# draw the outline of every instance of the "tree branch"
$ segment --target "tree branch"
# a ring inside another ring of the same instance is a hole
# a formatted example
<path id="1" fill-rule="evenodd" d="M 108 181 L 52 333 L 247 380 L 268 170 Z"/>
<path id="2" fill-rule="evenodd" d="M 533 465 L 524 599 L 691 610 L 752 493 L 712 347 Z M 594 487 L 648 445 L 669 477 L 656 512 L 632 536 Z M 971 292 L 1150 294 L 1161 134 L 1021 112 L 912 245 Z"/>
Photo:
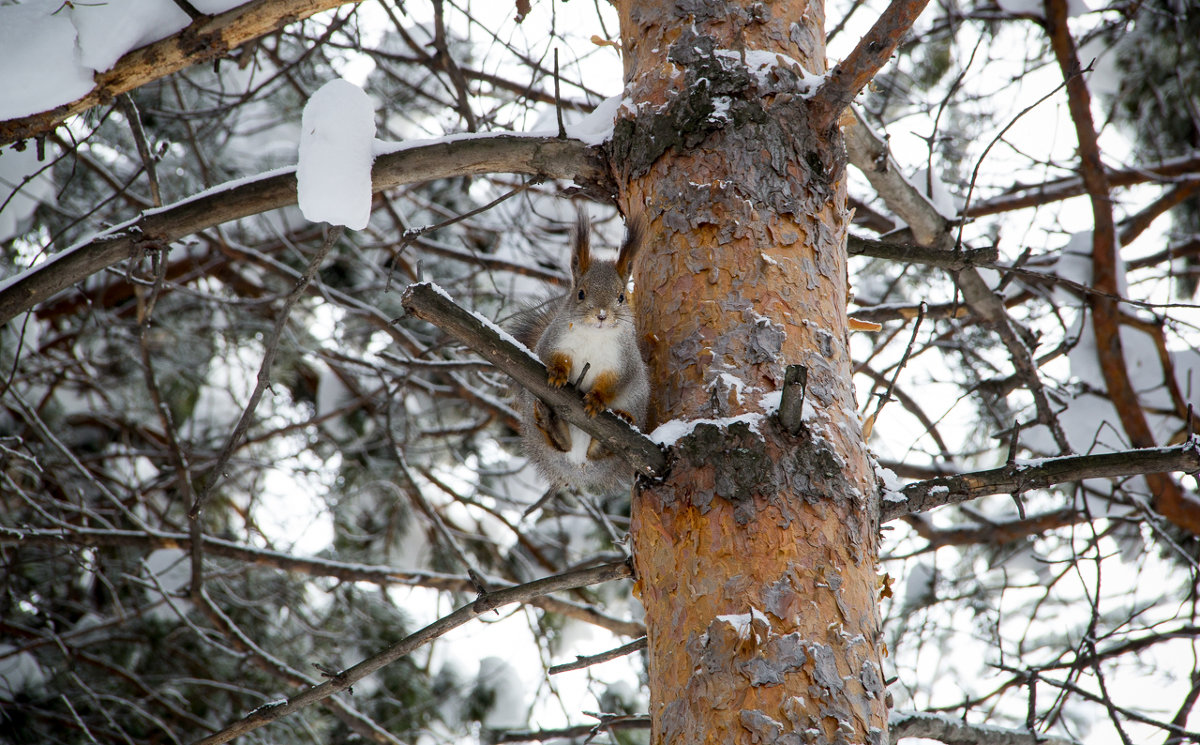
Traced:
<path id="1" fill-rule="evenodd" d="M 847 244 L 847 253 L 852 256 L 863 255 L 903 263 L 916 263 L 957 271 L 973 266 L 990 264 L 996 262 L 999 256 L 998 249 L 994 247 L 978 249 L 963 249 L 950 251 L 908 243 L 885 241 L 850 235 Z"/>
<path id="2" fill-rule="evenodd" d="M 1020 730 L 968 723 L 943 715 L 921 712 L 892 712 L 889 718 L 889 739 L 893 742 L 905 737 L 920 737 L 938 740 L 949 745 L 1074 745 L 1073 740 Z M 609 729 L 649 729 L 651 719 L 647 716 L 635 716 L 603 721 L 595 725 L 580 725 L 558 729 L 533 731 L 511 731 L 498 734 L 492 741 L 498 743 L 542 741 L 564 738 L 581 738 Z"/>
<path id="3" fill-rule="evenodd" d="M 893 712 L 889 717 L 890 740 L 894 742 L 902 738 L 925 738 L 937 740 L 948 745 L 1072 745 L 1072 740 L 1024 730 L 1002 728 L 989 725 L 973 724 L 945 715 L 914 711 L 910 712 Z"/>
<path id="4" fill-rule="evenodd" d="M 1116 232 L 1111 203 L 1110 188 L 1103 165 L 1091 108 L 1091 99 L 1080 65 L 1074 41 L 1067 26 L 1067 0 L 1044 0 L 1046 31 L 1066 84 L 1070 115 L 1077 134 L 1080 173 L 1087 190 L 1093 213 L 1092 250 L 1092 287 L 1099 292 L 1086 296 L 1091 310 L 1098 359 L 1109 396 L 1132 446 L 1139 448 L 1154 447 L 1155 441 L 1138 397 L 1130 380 L 1120 333 L 1119 289 Z M 1147 472 L 1146 479 L 1152 493 L 1156 510 L 1178 526 L 1200 536 L 1200 502 L 1189 498 L 1168 474 Z"/>
<path id="5" fill-rule="evenodd" d="M 242 719 L 209 736 L 197 741 L 194 745 L 219 745 L 351 687 L 360 680 L 412 652 L 427 643 L 487 612 L 506 605 L 524 602 L 551 593 L 631 577 L 632 571 L 626 562 L 618 562 L 556 575 L 481 595 L 473 602 L 458 609 L 318 685 L 309 688 L 283 702 L 260 707 Z"/>
<path id="6" fill-rule="evenodd" d="M 552 666 L 548 671 L 548 675 L 553 675 L 584 668 L 605 662 L 643 650 L 647 648 L 647 640 L 644 636 L 631 642 L 611 650 L 590 656 L 577 656 L 575 661 Z"/>
<path id="7" fill-rule="evenodd" d="M 903 499 L 896 501 L 884 497 L 880 517 L 883 522 L 945 505 L 956 504 L 980 497 L 995 494 L 1011 494 L 1089 478 L 1122 478 L 1157 473 L 1200 471 L 1200 439 L 1194 439 L 1188 443 L 1173 447 L 1131 450 L 1100 454 L 1051 458 L 1031 464 L 1014 464 L 988 470 L 933 478 L 904 485 L 900 492 Z"/>
<path id="8" fill-rule="evenodd" d="M 981 217 L 1061 201 L 1086 193 L 1086 186 L 1081 178 L 1073 176 L 1054 180 L 1036 185 L 1014 187 L 1009 191 L 988 200 L 970 205 L 964 217 Z M 1200 152 L 1134 168 L 1116 169 L 1104 168 L 1110 187 L 1124 187 L 1149 182 L 1171 182 L 1200 171 Z"/>
<path id="9" fill-rule="evenodd" d="M 240 45 L 318 13 L 347 3 L 352 0 L 256 0 L 215 16 L 202 16 L 178 33 L 127 53 L 110 70 L 94 74 L 95 87 L 83 97 L 43 112 L 0 122 L 0 145 L 42 135 L 67 119 L 150 82 L 202 62 L 221 57 Z"/>
<path id="10" fill-rule="evenodd" d="M 973 545 L 1003 545 L 1031 535 L 1039 535 L 1048 531 L 1084 521 L 1087 517 L 1082 511 L 1068 507 L 1063 509 L 1032 515 L 1023 519 L 992 521 L 973 527 L 936 528 L 927 519 L 915 514 L 906 515 L 904 519 L 918 534 L 928 542 L 928 548 L 934 549 L 946 546 Z"/>
<path id="11" fill-rule="evenodd" d="M 434 324 L 487 359 L 541 399 L 567 421 L 593 436 L 609 449 L 620 454 L 641 474 L 653 477 L 666 470 L 666 458 L 655 443 L 608 410 L 593 418 L 585 412 L 582 394 L 573 387 L 554 388 L 548 384 L 546 368 L 531 352 L 503 338 L 498 330 L 485 325 L 484 321 L 458 306 L 438 288 L 426 283 L 409 286 L 403 294 L 402 305 L 413 315 Z"/>
<path id="12" fill-rule="evenodd" d="M 211 189 L 158 210 L 149 210 L 86 241 L 53 255 L 50 259 L 0 283 L 0 325 L 72 285 L 134 254 L 140 248 L 165 246 L 184 237 L 233 220 L 296 204 L 297 196 L 295 168 L 289 167 Z M 373 190 L 377 192 L 405 184 L 468 175 L 503 172 L 546 178 L 572 179 L 586 184 L 603 183 L 607 178 L 598 155 L 579 140 L 502 134 L 476 136 L 448 142 L 416 144 L 377 157 L 373 169 Z"/>
<path id="13" fill-rule="evenodd" d="M 929 0 L 893 0 L 873 26 L 860 40 L 850 55 L 832 70 L 810 100 L 813 116 L 814 131 L 824 131 L 836 122 L 840 114 L 887 62 L 898 45 L 927 4 Z"/>
<path id="14" fill-rule="evenodd" d="M 474 591 L 470 580 L 464 576 L 422 571 L 406 571 L 383 565 L 369 565 L 306 557 L 244 545 L 203 534 L 203 549 L 206 556 L 245 562 L 257 566 L 316 577 L 328 577 L 347 582 L 366 582 L 382 587 L 397 586 L 423 587 L 441 591 L 467 593 Z M 166 548 L 190 551 L 192 543 L 190 534 L 149 531 L 95 529 L 79 527 L 68 531 L 57 529 L 0 529 L 0 546 L 41 545 L 61 548 L 65 546 L 112 546 L 131 547 L 147 551 Z M 532 599 L 528 603 L 543 610 L 604 628 L 616 634 L 632 637 L 645 636 L 645 627 L 640 623 L 606 615 L 591 606 L 547 595 Z M 502 586 L 505 580 L 488 576 L 486 580 L 493 585 Z"/>

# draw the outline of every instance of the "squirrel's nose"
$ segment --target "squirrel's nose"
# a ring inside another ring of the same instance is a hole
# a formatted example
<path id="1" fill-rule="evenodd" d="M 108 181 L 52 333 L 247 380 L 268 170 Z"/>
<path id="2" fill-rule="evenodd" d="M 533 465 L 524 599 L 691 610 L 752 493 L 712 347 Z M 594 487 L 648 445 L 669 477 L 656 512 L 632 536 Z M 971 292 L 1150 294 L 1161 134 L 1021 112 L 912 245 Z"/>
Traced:
<path id="1" fill-rule="evenodd" d="M 597 311 L 596 316 L 598 320 L 603 321 L 607 318 L 607 311 L 603 309 Z"/>

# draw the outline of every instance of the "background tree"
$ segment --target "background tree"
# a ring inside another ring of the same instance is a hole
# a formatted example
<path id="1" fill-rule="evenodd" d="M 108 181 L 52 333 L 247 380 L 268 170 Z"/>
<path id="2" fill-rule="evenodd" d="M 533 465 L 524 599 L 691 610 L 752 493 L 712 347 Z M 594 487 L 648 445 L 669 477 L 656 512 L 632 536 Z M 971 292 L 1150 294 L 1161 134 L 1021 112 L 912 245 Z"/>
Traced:
<path id="1" fill-rule="evenodd" d="M 907 3 L 762 4 L 332 3 L 263 0 L 226 10 L 229 3 L 145 3 L 146 48 L 114 59 L 93 92 L 49 110 L 8 110 L 0 124 L 4 280 L 0 285 L 0 497 L 3 501 L 0 696 L 4 737 L 20 742 L 192 741 L 215 732 L 264 741 L 644 740 L 650 717 L 666 739 L 688 731 L 775 742 L 866 739 L 882 725 L 884 683 L 894 704 L 890 732 L 958 742 L 1034 742 L 1033 732 L 1092 742 L 1183 742 L 1200 736 L 1188 718 L 1200 692 L 1196 629 L 1198 339 L 1185 208 L 1200 169 L 1188 71 L 1197 65 L 1195 44 L 1151 43 L 1197 23 L 1188 3 L 1112 3 L 1068 20 L 1066 3 L 991 2 L 930 8 L 907 34 L 899 21 L 854 50 L 878 19 L 896 19 Z M 654 249 L 636 275 L 655 387 L 654 420 L 714 419 L 668 452 L 668 477 L 641 483 L 633 545 L 650 642 L 628 580 L 629 495 L 548 494 L 519 457 L 507 375 L 402 308 L 404 285 L 431 279 L 459 303 L 499 322 L 564 280 L 566 231 L 573 209 L 562 196 L 590 201 L 602 242 L 620 241 L 616 211 L 648 210 Z M 295 209 L 295 148 L 304 101 L 339 74 L 361 83 L 376 102 L 378 137 L 410 146 L 376 158 L 372 223 L 363 231 L 325 231 Z M 4 42 L 0 102 L 16 103 L 107 49 L 87 29 L 118 28 L 103 6 L 0 5 L 0 29 L 76 27 L 80 56 Z M 852 170 L 844 170 L 835 125 L 840 77 L 823 87 L 822 27 L 839 70 L 868 72 L 899 42 L 894 62 L 840 121 Z M 763 415 L 791 363 L 809 369 L 803 407 Z M 852 316 L 885 324 L 844 349 L 845 276 Z M 623 645 L 621 660 L 545 675 L 546 667 Z M 862 416 L 883 491 L 876 497 L 858 430 Z M 623 86 L 630 103 L 574 124 Z M 417 143 L 444 133 L 541 132 Z M 879 585 L 874 578 L 875 511 L 882 523 Z M 881 596 L 882 637 L 872 638 L 875 592 Z M 779 544 L 773 566 L 747 552 Z M 709 665 L 689 684 L 691 654 Z"/>

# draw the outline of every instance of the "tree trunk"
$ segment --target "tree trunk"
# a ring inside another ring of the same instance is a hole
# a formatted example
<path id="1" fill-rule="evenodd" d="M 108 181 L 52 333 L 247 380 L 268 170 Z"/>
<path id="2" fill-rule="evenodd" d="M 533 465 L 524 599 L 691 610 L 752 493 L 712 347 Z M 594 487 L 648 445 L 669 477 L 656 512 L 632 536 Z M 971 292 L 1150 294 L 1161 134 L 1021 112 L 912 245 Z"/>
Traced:
<path id="1" fill-rule="evenodd" d="M 673 420 L 724 418 L 721 425 L 700 425 L 671 450 L 669 474 L 662 481 L 642 484 L 632 511 L 637 591 L 646 609 L 653 743 L 786 743 L 887 742 L 876 568 L 878 529 L 877 489 L 854 406 L 847 332 L 845 155 L 838 130 L 810 130 L 805 74 L 825 72 L 823 7 L 819 2 L 623 1 L 619 4 L 628 91 L 636 109 L 619 119 L 610 151 L 624 209 L 648 217 L 648 241 L 635 275 L 639 320 L 654 384 L 650 426 Z M 763 412 L 765 395 L 781 389 L 786 366 L 795 362 L 808 368 L 805 428 L 794 437 Z"/>

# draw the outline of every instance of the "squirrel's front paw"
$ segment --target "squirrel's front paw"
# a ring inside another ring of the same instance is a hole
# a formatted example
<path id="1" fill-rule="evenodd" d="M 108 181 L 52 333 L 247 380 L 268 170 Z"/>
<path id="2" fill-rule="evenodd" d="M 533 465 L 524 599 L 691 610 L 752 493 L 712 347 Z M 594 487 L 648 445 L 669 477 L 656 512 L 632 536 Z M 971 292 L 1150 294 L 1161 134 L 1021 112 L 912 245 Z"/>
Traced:
<path id="1" fill-rule="evenodd" d="M 590 389 L 584 398 L 585 408 L 588 415 L 594 417 L 608 408 L 613 401 L 619 388 L 617 375 L 609 369 L 597 375 Z"/>
<path id="2" fill-rule="evenodd" d="M 607 403 L 602 396 L 595 391 L 589 391 L 584 398 L 585 410 L 588 415 L 592 417 L 596 416 L 607 408 Z"/>
<path id="3" fill-rule="evenodd" d="M 569 377 L 572 365 L 572 360 L 568 354 L 557 352 L 552 355 L 547 367 L 549 384 L 554 387 L 561 387 L 565 385 L 569 382 Z"/>

